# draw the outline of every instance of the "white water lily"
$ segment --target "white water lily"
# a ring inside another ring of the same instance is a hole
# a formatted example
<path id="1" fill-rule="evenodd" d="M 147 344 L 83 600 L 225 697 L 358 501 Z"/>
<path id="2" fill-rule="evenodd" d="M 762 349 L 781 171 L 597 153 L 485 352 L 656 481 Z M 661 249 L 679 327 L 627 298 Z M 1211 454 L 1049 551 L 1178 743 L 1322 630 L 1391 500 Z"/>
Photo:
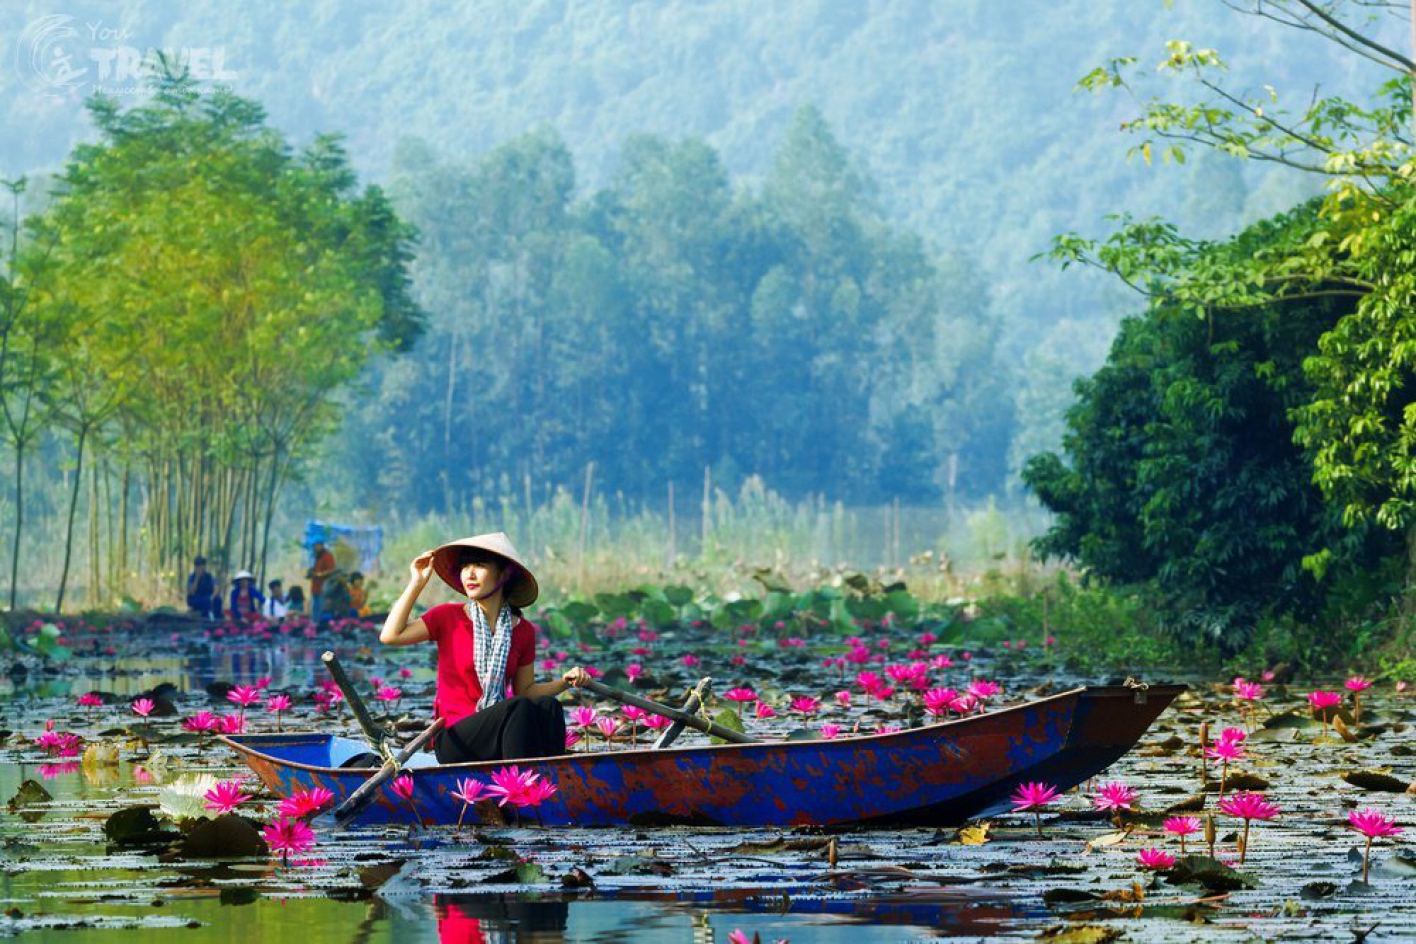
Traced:
<path id="1" fill-rule="evenodd" d="M 204 804 L 205 794 L 216 786 L 218 778 L 213 775 L 204 773 L 183 775 L 161 789 L 158 794 L 159 811 L 173 820 L 194 819 L 210 815 Z"/>

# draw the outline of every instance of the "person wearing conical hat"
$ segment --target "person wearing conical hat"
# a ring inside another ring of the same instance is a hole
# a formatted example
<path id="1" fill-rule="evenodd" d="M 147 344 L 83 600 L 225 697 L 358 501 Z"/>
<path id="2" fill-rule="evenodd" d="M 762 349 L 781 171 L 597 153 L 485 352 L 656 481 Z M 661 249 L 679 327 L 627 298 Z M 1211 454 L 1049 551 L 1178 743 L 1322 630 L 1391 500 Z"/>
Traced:
<path id="1" fill-rule="evenodd" d="M 433 746 L 440 764 L 553 756 L 565 753 L 565 719 L 556 695 L 590 680 L 583 667 L 573 667 L 553 681 L 536 682 L 534 668 L 536 627 L 521 614 L 540 593 L 536 578 L 504 533 L 496 532 L 450 542 L 416 557 L 410 564 L 410 581 L 391 609 L 379 637 L 384 644 L 399 646 L 431 641 L 438 646 L 438 662 L 434 715 L 446 721 Z M 417 618 L 412 618 L 413 607 L 434 574 L 469 599 L 432 607 Z"/>
<path id="2" fill-rule="evenodd" d="M 230 617 L 233 621 L 252 620 L 259 617 L 265 598 L 254 586 L 254 576 L 249 570 L 241 569 L 232 578 L 232 588 L 230 596 Z"/>

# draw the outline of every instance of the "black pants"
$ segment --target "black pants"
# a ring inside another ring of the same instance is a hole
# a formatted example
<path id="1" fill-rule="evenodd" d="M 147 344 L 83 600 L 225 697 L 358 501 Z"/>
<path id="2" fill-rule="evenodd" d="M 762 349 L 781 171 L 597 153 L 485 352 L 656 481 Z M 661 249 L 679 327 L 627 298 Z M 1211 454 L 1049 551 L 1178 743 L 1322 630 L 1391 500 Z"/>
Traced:
<path id="1" fill-rule="evenodd" d="M 438 735 L 434 749 L 438 760 L 442 764 L 543 757 L 564 754 L 566 729 L 562 705 L 550 696 L 534 699 L 518 696 L 501 701 L 490 708 L 462 719 Z"/>

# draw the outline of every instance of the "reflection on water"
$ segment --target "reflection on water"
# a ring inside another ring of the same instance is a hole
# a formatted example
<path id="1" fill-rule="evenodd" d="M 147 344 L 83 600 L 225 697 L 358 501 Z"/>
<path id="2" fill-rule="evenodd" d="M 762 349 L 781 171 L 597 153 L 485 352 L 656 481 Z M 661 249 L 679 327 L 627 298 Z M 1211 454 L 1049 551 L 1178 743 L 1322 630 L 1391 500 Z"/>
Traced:
<path id="1" fill-rule="evenodd" d="M 56 675 L 0 676 L 0 700 L 17 698 L 75 697 L 86 692 L 97 690 L 130 697 L 167 683 L 183 692 L 200 691 L 216 680 L 251 685 L 257 678 L 270 677 L 275 688 L 311 686 L 324 675 L 319 649 L 306 645 L 213 644 L 183 653 L 175 642 L 171 651 L 135 656 L 88 658 L 65 665 Z"/>

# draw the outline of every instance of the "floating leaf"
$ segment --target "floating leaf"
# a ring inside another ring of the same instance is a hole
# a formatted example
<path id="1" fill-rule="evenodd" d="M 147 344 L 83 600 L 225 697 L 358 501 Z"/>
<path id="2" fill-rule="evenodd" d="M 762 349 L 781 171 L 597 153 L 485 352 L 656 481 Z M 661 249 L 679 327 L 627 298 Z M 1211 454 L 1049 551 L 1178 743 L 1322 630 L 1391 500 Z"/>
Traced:
<path id="1" fill-rule="evenodd" d="M 25 807 L 49 802 L 52 798 L 51 794 L 40 784 L 32 779 L 26 779 L 22 783 L 14 796 L 8 801 L 7 808 L 12 814 Z"/>
<path id="2" fill-rule="evenodd" d="M 1400 779 L 1391 775 L 1388 769 L 1368 769 L 1364 770 L 1348 771 L 1341 774 L 1341 778 L 1348 783 L 1365 790 L 1377 792 L 1405 793 L 1411 785 L 1408 781 Z"/>
<path id="3" fill-rule="evenodd" d="M 991 823 L 986 821 L 958 829 L 957 840 L 961 845 L 981 845 L 988 842 Z"/>
<path id="4" fill-rule="evenodd" d="M 179 855 L 185 858 L 221 858 L 268 855 L 268 847 L 259 830 L 253 822 L 237 814 L 223 814 L 214 820 L 201 820 L 192 828 L 178 849 Z"/>

